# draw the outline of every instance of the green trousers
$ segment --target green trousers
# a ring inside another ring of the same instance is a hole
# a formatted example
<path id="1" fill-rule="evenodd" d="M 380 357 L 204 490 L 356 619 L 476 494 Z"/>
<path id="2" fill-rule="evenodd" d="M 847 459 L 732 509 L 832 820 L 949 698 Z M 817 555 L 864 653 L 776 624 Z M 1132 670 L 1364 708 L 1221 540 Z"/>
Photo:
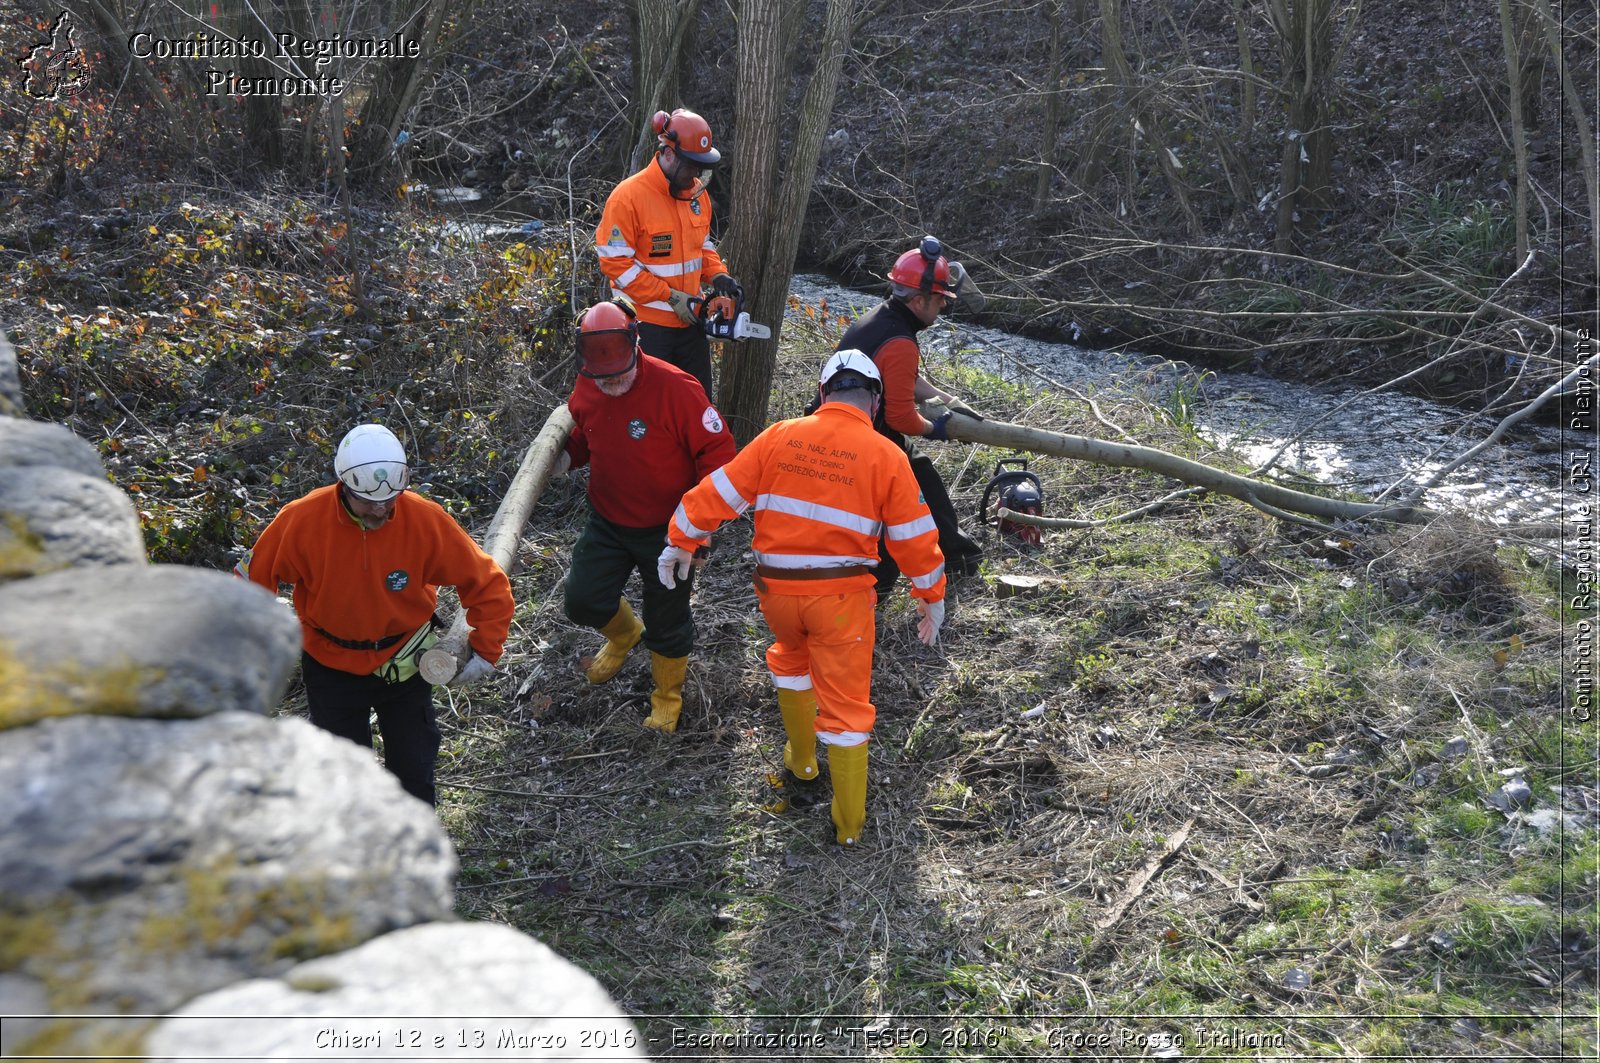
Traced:
<path id="1" fill-rule="evenodd" d="M 575 623 L 598 629 L 613 618 L 632 572 L 639 572 L 643 589 L 642 612 L 645 647 L 665 657 L 686 657 L 693 649 L 695 632 L 689 603 L 694 573 L 670 591 L 659 581 L 656 564 L 667 543 L 665 525 L 652 528 L 632 528 L 614 524 L 591 510 L 589 519 L 576 544 L 564 589 L 564 614 Z"/>

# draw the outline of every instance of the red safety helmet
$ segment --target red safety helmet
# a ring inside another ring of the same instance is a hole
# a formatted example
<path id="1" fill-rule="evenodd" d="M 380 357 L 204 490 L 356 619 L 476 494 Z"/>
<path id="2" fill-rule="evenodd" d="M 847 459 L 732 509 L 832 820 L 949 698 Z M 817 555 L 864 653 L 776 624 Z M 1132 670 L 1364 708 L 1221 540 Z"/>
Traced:
<path id="1" fill-rule="evenodd" d="M 712 131 L 705 119 L 695 112 L 684 109 L 677 109 L 672 112 L 658 111 L 652 118 L 652 127 L 662 145 L 673 147 L 681 157 L 702 167 L 712 167 L 720 162 L 721 154 L 713 145 Z"/>
<path id="2" fill-rule="evenodd" d="M 939 294 L 953 301 L 959 298 L 965 272 L 959 263 L 954 263 L 944 256 L 942 243 L 932 235 L 923 237 L 918 247 L 904 252 L 896 261 L 887 278 L 893 286 L 894 294 L 901 297 L 908 297 L 923 292 Z"/>
<path id="3" fill-rule="evenodd" d="M 596 379 L 620 376 L 634 368 L 637 363 L 639 351 L 637 320 L 632 308 L 618 301 L 607 301 L 596 304 L 579 317 L 576 344 L 581 375 Z"/>

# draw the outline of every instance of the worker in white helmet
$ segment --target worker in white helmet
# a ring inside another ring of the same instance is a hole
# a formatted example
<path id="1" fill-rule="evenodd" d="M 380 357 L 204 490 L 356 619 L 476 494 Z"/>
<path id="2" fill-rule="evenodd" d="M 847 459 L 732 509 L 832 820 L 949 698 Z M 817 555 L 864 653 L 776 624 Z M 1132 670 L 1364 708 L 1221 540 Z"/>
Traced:
<path id="1" fill-rule="evenodd" d="M 435 805 L 435 766 L 440 740 L 430 686 L 417 670 L 422 654 L 433 642 L 438 586 L 455 586 L 470 625 L 472 655 L 451 685 L 471 682 L 490 674 L 501 655 L 514 609 L 508 578 L 495 561 L 436 503 L 408 490 L 411 470 L 403 444 L 387 427 L 367 423 L 353 428 L 338 445 L 334 462 L 336 481 L 284 506 L 234 571 L 273 592 L 288 584 L 303 633 L 302 669 L 311 722 L 371 749 L 370 713 L 376 711 L 386 765 L 409 794 Z"/>

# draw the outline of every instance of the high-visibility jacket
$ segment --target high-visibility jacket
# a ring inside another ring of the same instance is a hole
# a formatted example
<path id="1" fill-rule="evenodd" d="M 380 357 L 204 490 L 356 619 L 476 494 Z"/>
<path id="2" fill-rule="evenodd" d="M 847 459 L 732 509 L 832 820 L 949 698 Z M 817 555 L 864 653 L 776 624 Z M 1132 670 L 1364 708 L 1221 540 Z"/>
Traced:
<path id="1" fill-rule="evenodd" d="M 883 400 L 875 422 L 877 429 L 905 447 L 905 436 L 922 437 L 931 429 L 931 423 L 921 416 L 916 406 L 915 387 L 920 370 L 920 351 L 916 336 L 925 326 L 902 300 L 890 297 L 853 322 L 841 338 L 835 350 L 859 349 L 874 361 L 881 377 Z"/>
<path id="2" fill-rule="evenodd" d="M 658 160 L 652 159 L 643 169 L 620 182 L 608 198 L 595 234 L 599 267 L 611 282 L 613 295 L 623 294 L 634 303 L 640 320 L 672 328 L 686 327 L 673 311 L 668 292 L 674 288 L 699 297 L 705 281 L 728 272 L 710 237 L 713 205 L 704 191 L 687 200 L 674 197 Z"/>
<path id="3" fill-rule="evenodd" d="M 874 430 L 866 412 L 846 403 L 829 402 L 812 415 L 778 422 L 766 429 L 732 459 L 685 494 L 667 530 L 670 541 L 686 551 L 701 545 L 719 525 L 754 508 L 753 547 L 757 564 L 767 567 L 762 578 L 772 593 L 818 595 L 862 590 L 874 582 L 870 570 L 836 579 L 774 579 L 771 569 L 825 569 L 877 565 L 879 536 L 912 584 L 912 595 L 929 602 L 942 600 L 945 590 L 944 558 L 939 549 L 937 528 L 923 500 L 905 453 Z"/>
<path id="4" fill-rule="evenodd" d="M 573 469 L 590 464 L 588 495 L 594 510 L 610 522 L 629 528 L 658 528 L 668 522 L 682 494 L 699 479 L 732 459 L 737 448 L 733 436 L 695 377 L 666 362 L 642 354 L 634 385 L 620 397 L 601 393 L 593 379 L 579 375 L 567 405 L 575 426 L 565 446 Z"/>
<path id="5" fill-rule="evenodd" d="M 370 674 L 386 662 L 409 636 L 427 622 L 436 607 L 438 586 L 454 586 L 472 629 L 469 640 L 473 651 L 492 664 L 500 658 L 515 607 L 506 574 L 438 504 L 408 490 L 397 497 L 392 517 L 379 529 L 367 530 L 345 507 L 336 484 L 319 488 L 283 507 L 234 571 L 276 594 L 281 583 L 293 586 L 293 604 L 301 623 L 304 650 L 327 667 L 355 674 Z M 375 643 L 400 635 L 397 641 L 383 649 L 351 648 L 330 640 L 328 636 L 348 642 Z"/>

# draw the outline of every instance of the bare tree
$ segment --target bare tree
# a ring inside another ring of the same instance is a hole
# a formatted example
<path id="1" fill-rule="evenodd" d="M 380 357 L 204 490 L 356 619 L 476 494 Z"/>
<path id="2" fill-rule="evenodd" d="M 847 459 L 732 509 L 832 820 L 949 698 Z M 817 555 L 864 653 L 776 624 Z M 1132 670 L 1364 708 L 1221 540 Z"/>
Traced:
<path id="1" fill-rule="evenodd" d="M 1597 152 L 1592 122 L 1565 58 L 1560 23 L 1552 13 L 1548 0 L 1533 0 L 1550 55 L 1558 70 L 1568 111 L 1579 147 L 1582 171 L 1587 193 L 1588 220 L 1595 261 L 1600 262 L 1600 166 L 1597 162 Z"/>
<path id="2" fill-rule="evenodd" d="M 471 0 L 422 0 L 421 5 L 404 14 L 398 23 L 418 44 L 420 55 L 415 59 L 400 57 L 387 60 L 376 71 L 352 140 L 350 167 L 360 179 L 369 179 L 377 173 L 392 156 L 392 149 L 401 124 L 416 102 L 421 91 L 434 77 L 444 54 L 443 40 L 447 11 L 454 8 L 458 21 Z"/>
<path id="3" fill-rule="evenodd" d="M 803 27 L 804 7 L 777 0 L 745 0 L 741 7 L 735 125 L 739 157 L 734 173 L 732 218 L 723 247 L 730 265 L 751 295 L 748 308 L 755 319 L 773 325 L 771 340 L 745 342 L 735 356 L 724 359 L 718 403 L 741 443 L 753 438 L 766 424 L 784 306 L 804 216 L 844 60 L 849 51 L 856 5 L 850 0 L 828 0 L 815 66 L 792 124 L 789 145 L 784 149 L 786 94 Z"/>
<path id="4" fill-rule="evenodd" d="M 632 47 L 634 64 L 633 129 L 638 131 L 622 162 L 630 172 L 643 166 L 654 150 L 655 140 L 650 124 L 651 117 L 659 110 L 671 110 L 679 99 L 685 41 L 699 14 L 701 0 L 630 0 L 629 11 L 633 21 Z"/>
<path id="5" fill-rule="evenodd" d="M 1267 12 L 1278 39 L 1284 90 L 1288 98 L 1288 122 L 1281 159 L 1275 249 L 1282 254 L 1292 249 L 1297 214 L 1325 206 L 1334 145 L 1330 116 L 1338 58 L 1359 16 L 1359 2 L 1345 7 L 1345 0 L 1267 0 Z M 1336 35 L 1341 16 L 1344 20 L 1344 35 Z"/>
<path id="6" fill-rule="evenodd" d="M 1524 125 L 1524 108 L 1525 91 L 1523 83 L 1524 65 L 1520 58 L 1511 0 L 1499 0 L 1499 11 L 1507 74 L 1507 100 L 1516 173 L 1515 178 L 1514 220 L 1517 259 L 1526 258 L 1529 244 L 1527 200 L 1528 196 L 1528 164 L 1526 131 Z"/>

